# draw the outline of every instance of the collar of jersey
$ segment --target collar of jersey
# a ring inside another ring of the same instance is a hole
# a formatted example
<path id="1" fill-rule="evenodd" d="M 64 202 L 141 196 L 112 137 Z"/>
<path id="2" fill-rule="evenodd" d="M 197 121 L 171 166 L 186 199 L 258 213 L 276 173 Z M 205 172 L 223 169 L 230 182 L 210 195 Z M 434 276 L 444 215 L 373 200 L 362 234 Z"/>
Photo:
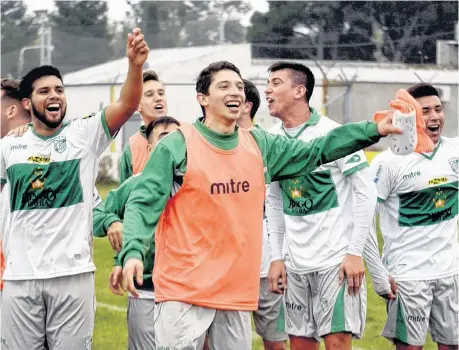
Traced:
<path id="1" fill-rule="evenodd" d="M 146 139 L 146 127 L 145 125 L 141 125 L 139 131 L 143 137 L 144 136 Z"/>
<path id="2" fill-rule="evenodd" d="M 434 149 L 430 154 L 422 153 L 420 154 L 424 157 L 429 160 L 432 160 L 437 152 L 440 146 L 443 141 L 443 140 L 440 136 L 440 138 L 436 145 Z"/>
<path id="3" fill-rule="evenodd" d="M 310 111 L 311 113 L 310 117 L 296 135 L 292 136 L 286 132 L 283 123 L 281 127 L 285 135 L 289 138 L 298 138 L 308 126 L 315 125 L 319 122 L 320 118 L 320 115 L 314 108 L 310 107 Z"/>
<path id="4" fill-rule="evenodd" d="M 32 133 L 39 138 L 43 140 L 47 140 L 52 138 L 56 136 L 61 133 L 64 128 L 70 124 L 70 122 L 66 121 L 61 124 L 61 128 L 60 128 L 53 134 L 49 136 L 46 136 L 40 135 L 35 131 L 33 123 L 30 123 L 28 124 L 31 128 Z"/>

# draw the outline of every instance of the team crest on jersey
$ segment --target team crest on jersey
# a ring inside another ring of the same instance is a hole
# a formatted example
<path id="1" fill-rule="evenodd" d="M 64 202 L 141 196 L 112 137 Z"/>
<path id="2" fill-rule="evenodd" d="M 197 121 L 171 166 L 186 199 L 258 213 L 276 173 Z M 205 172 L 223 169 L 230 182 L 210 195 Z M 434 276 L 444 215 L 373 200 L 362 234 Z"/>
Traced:
<path id="1" fill-rule="evenodd" d="M 60 138 L 62 139 L 57 139 L 53 141 L 54 145 L 54 147 L 55 151 L 61 153 L 65 151 L 66 149 L 66 139 L 64 138 Z"/>
<path id="2" fill-rule="evenodd" d="M 459 158 L 457 157 L 450 157 L 448 161 L 451 167 L 454 172 L 458 173 L 459 167 Z"/>

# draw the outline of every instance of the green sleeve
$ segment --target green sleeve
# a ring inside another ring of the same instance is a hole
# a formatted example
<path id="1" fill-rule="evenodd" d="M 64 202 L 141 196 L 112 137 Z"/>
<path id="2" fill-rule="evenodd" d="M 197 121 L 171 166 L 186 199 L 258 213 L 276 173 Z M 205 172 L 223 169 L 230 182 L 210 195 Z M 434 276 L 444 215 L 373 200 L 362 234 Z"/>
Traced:
<path id="1" fill-rule="evenodd" d="M 123 231 L 123 240 L 122 249 L 120 253 L 120 261 L 124 265 L 129 258 L 137 258 L 144 261 L 146 253 L 154 250 L 154 241 L 152 237 L 156 228 L 159 218 L 170 196 L 175 170 L 180 168 L 180 163 L 185 162 L 185 142 L 183 136 L 180 132 L 176 132 L 163 139 L 156 145 L 149 158 L 129 198 L 125 211 Z M 178 152 L 179 155 L 173 155 Z"/>
<path id="2" fill-rule="evenodd" d="M 133 172 L 132 165 L 132 156 L 129 144 L 128 142 L 124 148 L 122 155 L 120 159 L 120 183 L 122 183 L 127 179 L 132 176 Z"/>
<path id="3" fill-rule="evenodd" d="M 123 220 L 125 207 L 129 196 L 135 184 L 138 177 L 131 177 L 123 183 L 116 189 L 110 191 L 103 202 L 93 209 L 93 215 L 94 219 L 93 228 L 94 235 L 98 237 L 102 237 L 106 236 L 107 230 L 110 225 L 115 222 L 122 222 Z"/>
<path id="4" fill-rule="evenodd" d="M 352 123 L 341 126 L 329 132 L 326 136 L 319 138 L 307 143 L 301 140 L 295 139 L 290 139 L 282 135 L 273 135 L 260 129 L 254 128 L 251 132 L 260 148 L 267 171 L 267 177 L 265 176 L 267 182 L 293 178 L 316 169 L 319 165 L 328 163 L 344 157 L 348 155 L 378 142 L 380 137 L 377 131 L 377 123 L 365 122 Z"/>
<path id="5" fill-rule="evenodd" d="M 97 237 L 102 237 L 106 236 L 107 232 L 106 231 L 105 222 L 107 218 L 112 217 L 112 220 L 110 224 L 116 221 L 121 221 L 116 215 L 112 214 L 106 212 L 105 207 L 105 203 L 103 202 L 96 206 L 93 210 L 93 235 Z"/>
<path id="6" fill-rule="evenodd" d="M 116 252 L 114 258 L 114 262 L 113 266 L 122 266 L 122 265 L 119 259 L 119 254 L 117 253 Z"/>

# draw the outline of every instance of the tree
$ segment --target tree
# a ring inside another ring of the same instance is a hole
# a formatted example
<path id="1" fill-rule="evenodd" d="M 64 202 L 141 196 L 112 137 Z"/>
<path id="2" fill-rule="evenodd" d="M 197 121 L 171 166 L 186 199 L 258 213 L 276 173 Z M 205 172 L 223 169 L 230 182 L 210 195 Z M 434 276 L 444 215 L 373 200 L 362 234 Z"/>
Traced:
<path id="1" fill-rule="evenodd" d="M 218 43 L 222 16 L 231 15 L 225 24 L 225 42 L 244 42 L 244 29 L 237 19 L 250 9 L 249 5 L 242 1 L 218 1 L 214 0 L 208 1 L 144 1 L 136 2 L 127 0 L 131 7 L 134 21 L 144 32 L 146 40 L 151 48 L 162 48 L 186 46 L 208 45 Z"/>
<path id="2" fill-rule="evenodd" d="M 272 1 L 270 5 L 270 9 L 266 14 L 256 13 L 251 18 L 252 27 L 248 31 L 248 40 L 254 44 L 254 56 L 263 57 L 290 58 L 337 59 L 338 53 L 338 46 L 341 34 L 345 31 L 344 12 L 344 2 L 306 2 Z"/>
<path id="3" fill-rule="evenodd" d="M 252 25 L 248 33 L 248 38 L 254 45 L 254 57 L 303 58 L 338 60 L 372 60 L 413 63 L 435 63 L 436 39 L 454 39 L 454 24 L 457 20 L 458 13 L 457 2 L 449 1 L 436 2 L 398 1 L 350 1 L 304 2 L 272 1 L 269 10 L 266 14 L 255 13 L 251 18 Z"/>
<path id="4" fill-rule="evenodd" d="M 371 42 L 375 35 L 375 31 L 379 31 L 381 38 L 381 53 L 384 60 L 395 62 L 418 63 L 434 63 L 436 59 L 436 39 L 454 40 L 454 25 L 457 21 L 458 13 L 457 2 L 449 1 L 433 1 L 429 2 L 425 1 L 420 2 L 416 1 L 366 1 L 364 2 L 351 2 L 347 8 L 348 20 L 353 33 L 360 35 L 362 42 Z"/>
<path id="5" fill-rule="evenodd" d="M 38 27 L 31 16 L 26 15 L 27 8 L 22 1 L 1 1 L 1 53 L 2 51 L 1 64 L 2 76 L 8 76 L 17 77 L 17 65 L 20 51 L 22 47 L 32 45 L 37 38 Z M 27 51 L 27 63 L 32 64 L 39 58 L 38 52 Z"/>
<path id="6" fill-rule="evenodd" d="M 56 11 L 51 17 L 51 21 L 53 28 L 53 43 L 54 47 L 53 56 L 53 64 L 59 67 L 63 73 L 80 69 L 105 62 L 113 57 L 113 52 L 110 45 L 111 37 L 109 31 L 107 15 L 108 8 L 106 1 L 55 1 Z"/>

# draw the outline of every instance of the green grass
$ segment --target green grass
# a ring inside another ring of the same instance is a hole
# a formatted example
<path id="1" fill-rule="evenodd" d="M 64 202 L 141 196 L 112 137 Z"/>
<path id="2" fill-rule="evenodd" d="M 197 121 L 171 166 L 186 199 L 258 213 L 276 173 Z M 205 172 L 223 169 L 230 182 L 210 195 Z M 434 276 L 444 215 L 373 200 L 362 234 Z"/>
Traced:
<path id="1" fill-rule="evenodd" d="M 96 314 L 96 318 L 93 348 L 97 350 L 110 350 L 127 349 L 127 333 L 126 312 L 114 311 L 98 306 Z M 385 350 L 396 349 L 386 339 L 380 336 L 386 317 L 385 302 L 374 291 L 369 274 L 367 272 L 366 277 L 368 291 L 366 327 L 363 339 L 353 341 L 353 348 Z M 122 297 L 113 295 L 108 288 L 108 277 L 111 270 L 113 258 L 113 253 L 108 242 L 105 238 L 95 238 L 94 247 L 94 257 L 97 268 L 96 275 L 96 294 L 97 302 L 120 307 L 127 307 L 127 296 Z M 253 345 L 253 350 L 263 350 L 263 344 L 259 336 L 254 336 Z M 104 198 L 113 185 L 98 185 L 98 187 L 101 197 Z M 429 336 L 424 347 L 425 350 L 434 350 L 436 347 Z M 378 234 L 379 246 L 382 247 L 382 242 L 380 233 L 378 229 Z M 324 349 L 323 343 L 321 348 Z"/>

